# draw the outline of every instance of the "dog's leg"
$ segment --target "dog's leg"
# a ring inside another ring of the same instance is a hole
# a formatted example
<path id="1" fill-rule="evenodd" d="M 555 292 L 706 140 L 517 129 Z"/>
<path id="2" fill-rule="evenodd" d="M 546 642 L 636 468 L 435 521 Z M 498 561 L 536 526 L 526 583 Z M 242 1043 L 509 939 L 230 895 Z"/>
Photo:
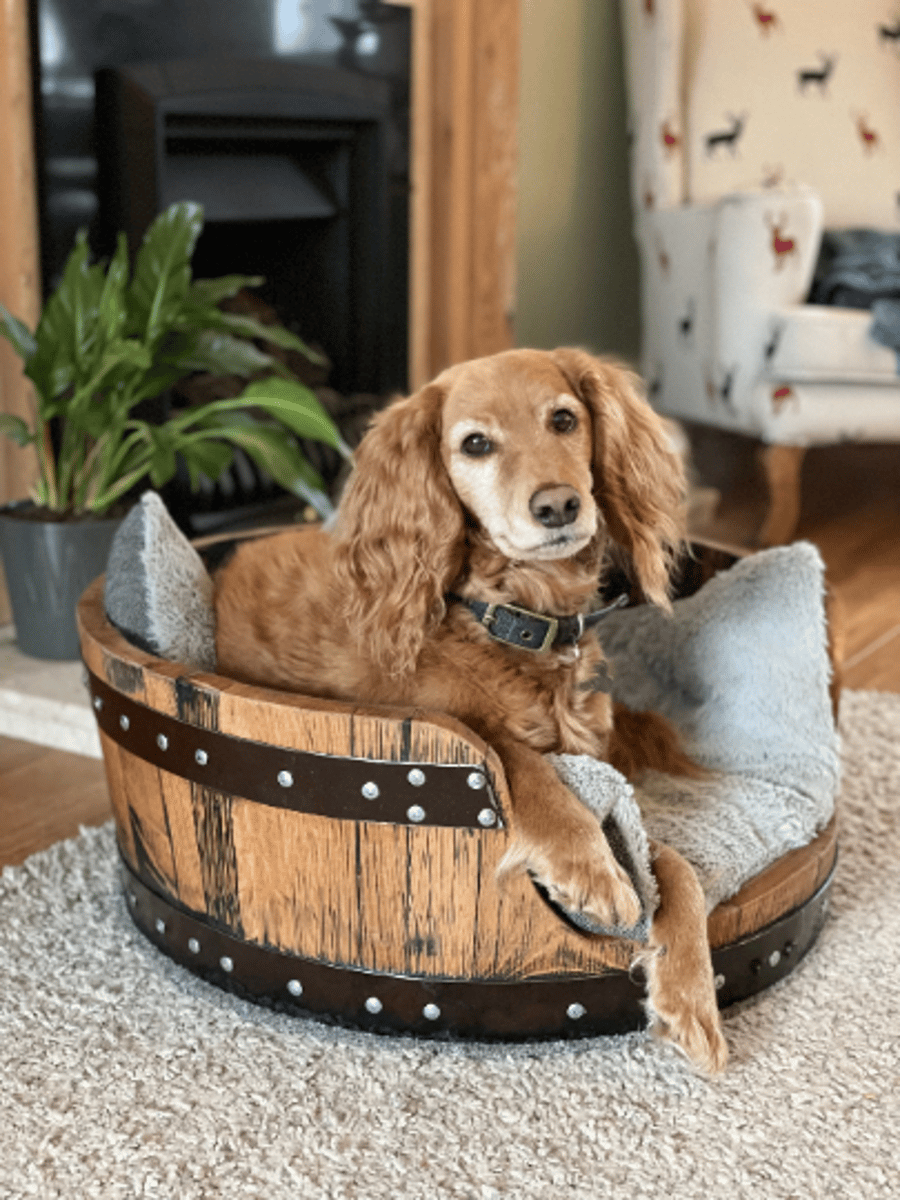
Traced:
<path id="1" fill-rule="evenodd" d="M 647 975 L 648 993 L 648 1012 L 651 1030 L 675 1044 L 699 1070 L 713 1075 L 724 1069 L 728 1054 L 717 1003 L 708 939 L 704 896 L 695 872 L 683 857 L 669 847 L 654 842 L 651 848 L 653 870 L 659 887 L 660 902 L 651 924 L 648 949 L 637 956 Z"/>
<path id="2" fill-rule="evenodd" d="M 562 783 L 551 764 L 541 754 L 516 740 L 496 735 L 491 739 L 503 763 L 512 796 L 513 840 L 500 865 L 499 878 L 525 869 L 546 889 L 550 898 L 564 909 L 584 913 L 598 925 L 632 927 L 640 919 L 641 905 L 627 874 L 616 860 L 597 819 Z"/>

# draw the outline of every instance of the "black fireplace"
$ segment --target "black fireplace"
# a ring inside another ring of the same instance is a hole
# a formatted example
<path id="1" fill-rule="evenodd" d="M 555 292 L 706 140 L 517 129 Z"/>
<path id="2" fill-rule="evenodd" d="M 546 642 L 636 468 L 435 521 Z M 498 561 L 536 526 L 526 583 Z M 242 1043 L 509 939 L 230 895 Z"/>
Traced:
<path id="1" fill-rule="evenodd" d="M 341 68 L 259 59 L 193 59 L 108 69 L 98 72 L 96 102 L 99 155 L 100 237 L 106 251 L 112 250 L 117 229 L 125 231 L 134 250 L 156 214 L 176 200 L 201 202 L 207 220 L 193 260 L 198 277 L 235 273 L 265 276 L 261 294 L 288 327 L 323 348 L 334 366 L 329 383 L 339 391 L 379 393 L 401 382 L 391 376 L 405 328 L 389 285 L 390 208 L 389 175 L 391 96 L 387 82 Z"/>
<path id="2" fill-rule="evenodd" d="M 93 247 L 108 254 L 121 228 L 134 249 L 156 213 L 176 199 L 202 202 L 207 222 L 194 259 L 196 275 L 249 274 L 266 276 L 261 295 L 285 325 L 325 350 L 333 366 L 328 384 L 341 393 L 386 393 L 406 386 L 409 165 L 409 10 L 374 0 L 34 0 L 36 119 L 45 289 L 52 286 L 80 225 L 89 225 Z"/>

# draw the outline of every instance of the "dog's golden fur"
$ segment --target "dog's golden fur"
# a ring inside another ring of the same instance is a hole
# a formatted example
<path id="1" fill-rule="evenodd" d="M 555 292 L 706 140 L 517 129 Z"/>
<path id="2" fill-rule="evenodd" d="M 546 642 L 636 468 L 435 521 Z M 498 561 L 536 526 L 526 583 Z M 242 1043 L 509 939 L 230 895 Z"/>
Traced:
<path id="1" fill-rule="evenodd" d="M 505 767 L 512 798 L 512 843 L 501 870 L 530 872 L 560 904 L 605 924 L 633 925 L 641 910 L 630 880 L 613 857 L 597 819 L 565 788 L 544 756 L 547 752 L 586 753 L 608 760 L 632 777 L 646 767 L 691 773 L 693 768 L 662 719 L 617 708 L 590 684 L 603 660 L 596 636 L 585 635 L 578 652 L 565 648 L 538 654 L 497 643 L 463 605 L 447 602 L 447 592 L 563 616 L 587 612 L 610 557 L 623 554 L 647 600 L 667 608 L 670 570 L 681 546 L 682 469 L 657 418 L 639 394 L 636 379 L 621 367 L 573 349 L 550 352 L 517 350 L 450 368 L 414 396 L 396 401 L 377 417 L 359 449 L 333 532 L 303 529 L 244 545 L 218 575 L 216 593 L 219 670 L 238 679 L 331 698 L 412 705 L 455 715 L 495 747 Z M 661 897 L 645 959 L 651 1017 L 703 1070 L 721 1070 L 726 1058 L 713 986 L 702 893 L 692 869 L 668 847 L 652 848 Z"/>

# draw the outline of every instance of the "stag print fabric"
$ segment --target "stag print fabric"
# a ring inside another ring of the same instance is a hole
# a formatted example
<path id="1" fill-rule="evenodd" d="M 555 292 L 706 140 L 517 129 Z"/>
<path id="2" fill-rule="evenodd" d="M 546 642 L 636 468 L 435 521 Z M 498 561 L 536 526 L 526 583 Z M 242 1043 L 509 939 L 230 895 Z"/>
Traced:
<path id="1" fill-rule="evenodd" d="M 635 161 L 633 192 L 637 208 L 657 208 L 680 202 L 708 202 L 734 191 L 799 183 L 811 185 L 822 194 L 830 229 L 849 225 L 900 228 L 900 6 L 888 0 L 640 0 L 625 0 L 626 41 Z"/>
<path id="2" fill-rule="evenodd" d="M 720 2 L 685 0 L 687 53 L 685 63 L 687 189 L 692 202 L 702 202 L 742 188 L 802 183 L 815 187 L 823 198 L 828 226 L 898 227 L 900 175 L 900 8 L 888 0 L 773 0 Z"/>

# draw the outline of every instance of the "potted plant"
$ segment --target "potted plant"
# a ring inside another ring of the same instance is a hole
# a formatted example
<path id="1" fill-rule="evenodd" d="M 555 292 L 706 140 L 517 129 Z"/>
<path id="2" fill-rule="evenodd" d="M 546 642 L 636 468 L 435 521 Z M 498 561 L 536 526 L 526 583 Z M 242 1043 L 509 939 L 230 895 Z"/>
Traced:
<path id="1" fill-rule="evenodd" d="M 324 516 L 330 509 L 323 482 L 299 449 L 297 437 L 323 441 L 346 456 L 350 452 L 314 394 L 254 343 L 259 340 L 316 357 L 302 341 L 285 328 L 221 310 L 220 303 L 245 287 L 259 286 L 260 278 L 234 275 L 212 280 L 193 280 L 190 261 L 204 221 L 201 206 L 183 201 L 164 211 L 149 228 L 131 271 L 124 234 L 110 262 L 91 265 L 85 230 L 79 234 L 58 286 L 46 302 L 34 333 L 0 304 L 0 330 L 24 360 L 24 372 L 33 384 L 34 408 L 31 421 L 0 412 L 0 432 L 36 452 L 39 471 L 30 499 L 0 508 L 0 541 L 20 648 L 40 658 L 78 658 L 74 610 L 82 589 L 103 570 L 118 518 L 114 508 L 145 482 L 158 488 L 172 478 L 182 460 L 196 489 L 202 476 L 214 479 L 229 465 L 238 446 L 280 485 L 307 500 Z M 195 370 L 255 378 L 237 399 L 223 399 L 172 413 L 158 424 L 145 419 L 137 407 Z"/>

